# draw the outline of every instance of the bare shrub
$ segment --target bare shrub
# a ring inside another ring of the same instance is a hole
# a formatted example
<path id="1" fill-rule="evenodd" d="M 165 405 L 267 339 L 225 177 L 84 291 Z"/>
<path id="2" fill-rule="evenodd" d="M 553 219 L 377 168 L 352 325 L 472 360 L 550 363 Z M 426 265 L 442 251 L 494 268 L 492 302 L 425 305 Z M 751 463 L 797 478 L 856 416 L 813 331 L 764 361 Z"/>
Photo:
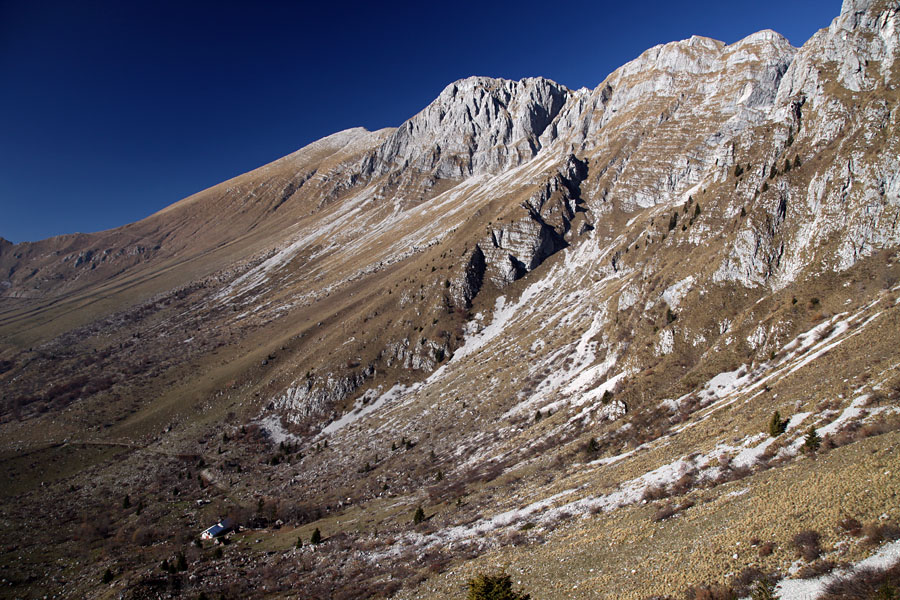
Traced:
<path id="1" fill-rule="evenodd" d="M 729 465 L 728 467 L 724 468 L 715 480 L 715 484 L 719 485 L 733 481 L 736 481 L 748 477 L 753 471 L 747 466 L 742 466 L 736 467 Z"/>
<path id="2" fill-rule="evenodd" d="M 898 597 L 898 590 L 900 590 L 900 562 L 885 570 L 879 570 L 868 568 L 859 569 L 848 575 L 838 577 L 826 586 L 824 593 L 819 596 L 819 600 L 850 600 L 889 599 Z"/>
<path id="3" fill-rule="evenodd" d="M 847 516 L 839 521 L 838 525 L 843 531 L 857 538 L 862 532 L 862 524 L 857 519 Z"/>
<path id="4" fill-rule="evenodd" d="M 736 596 L 731 587 L 716 583 L 715 584 L 695 585 L 690 587 L 685 590 L 685 596 L 686 600 L 735 600 Z"/>
<path id="5" fill-rule="evenodd" d="M 800 568 L 797 575 L 800 579 L 811 579 L 830 572 L 835 568 L 835 564 L 830 561 L 824 560 L 817 560 Z"/>
<path id="6" fill-rule="evenodd" d="M 653 521 L 659 522 L 669 518 L 676 514 L 678 511 L 676 507 L 670 503 L 667 503 L 659 508 L 655 513 L 653 517 Z"/>
<path id="7" fill-rule="evenodd" d="M 760 570 L 754 567 L 745 567 L 735 578 L 732 584 L 732 588 L 736 595 L 740 597 L 744 597 L 749 595 L 753 585 L 757 581 L 767 579 L 766 575 Z"/>
<path id="8" fill-rule="evenodd" d="M 661 499 L 668 498 L 669 494 L 665 486 L 665 485 L 660 484 L 647 487 L 643 494 L 642 499 L 648 502 Z"/>
<path id="9" fill-rule="evenodd" d="M 759 546 L 758 553 L 760 557 L 765 557 L 770 555 L 774 552 L 775 544 L 772 542 L 765 542 Z"/>
<path id="10" fill-rule="evenodd" d="M 863 526 L 862 531 L 866 543 L 870 545 L 877 545 L 885 541 L 892 541 L 900 539 L 900 528 L 888 523 L 880 524 L 872 522 Z"/>
<path id="11" fill-rule="evenodd" d="M 695 486 L 695 476 L 693 472 L 686 473 L 673 484 L 671 490 L 674 495 L 683 495 L 690 491 Z"/>
<path id="12" fill-rule="evenodd" d="M 524 534 L 517 530 L 514 530 L 509 532 L 504 536 L 503 541 L 503 545 L 519 546 L 523 545 L 527 543 L 527 539 Z"/>
<path id="13" fill-rule="evenodd" d="M 814 530 L 808 529 L 795 534 L 792 539 L 792 543 L 797 553 L 797 556 L 802 558 L 807 561 L 812 561 L 820 557 L 821 551 L 820 542 L 821 538 L 820 534 Z"/>
<path id="14" fill-rule="evenodd" d="M 152 530 L 148 527 L 138 526 L 132 534 L 132 542 L 137 545 L 144 546 L 150 546 L 153 542 Z"/>

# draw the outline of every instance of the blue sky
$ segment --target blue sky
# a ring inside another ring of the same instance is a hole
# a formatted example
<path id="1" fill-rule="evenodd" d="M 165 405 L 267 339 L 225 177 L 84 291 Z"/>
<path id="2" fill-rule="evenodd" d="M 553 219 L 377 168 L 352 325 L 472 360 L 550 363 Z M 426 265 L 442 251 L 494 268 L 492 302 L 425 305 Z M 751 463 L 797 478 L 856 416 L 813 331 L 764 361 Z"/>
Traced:
<path id="1" fill-rule="evenodd" d="M 584 2 L 457 0 L 453 2 L 239 2 L 43 0 L 0 0 L 0 237 L 18 242 L 78 231 L 96 231 L 138 220 L 184 197 L 283 156 L 330 133 L 358 125 L 372 129 L 398 125 L 428 104 L 449 82 L 472 75 L 514 78 L 545 76 L 573 88 L 597 86 L 612 70 L 654 45 L 699 34 L 731 43 L 763 28 L 775 29 L 798 47 L 840 12 L 840 0 L 815 0 Z"/>

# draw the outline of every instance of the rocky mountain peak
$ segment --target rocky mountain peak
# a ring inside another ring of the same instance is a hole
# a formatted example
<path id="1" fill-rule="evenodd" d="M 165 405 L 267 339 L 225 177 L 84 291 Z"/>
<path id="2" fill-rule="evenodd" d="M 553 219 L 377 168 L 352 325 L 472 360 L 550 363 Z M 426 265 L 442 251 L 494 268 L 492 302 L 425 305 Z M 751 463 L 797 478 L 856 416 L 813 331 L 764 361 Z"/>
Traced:
<path id="1" fill-rule="evenodd" d="M 845 0 L 841 14 L 833 20 L 829 27 L 818 32 L 803 47 L 785 77 L 785 83 L 779 91 L 778 103 L 783 104 L 790 98 L 801 95 L 810 100 L 813 106 L 819 106 L 826 102 L 823 79 L 834 81 L 850 92 L 870 90 L 880 84 L 892 85 L 893 65 L 900 43 L 900 17 L 896 3 L 879 0 Z"/>
<path id="2" fill-rule="evenodd" d="M 435 101 L 398 128 L 369 159 L 368 170 L 378 175 L 410 167 L 420 172 L 430 173 L 439 178 L 460 179 L 474 174 L 491 173 L 520 164 L 535 155 L 541 148 L 540 136 L 566 103 L 571 92 L 566 88 L 546 78 L 529 78 L 518 81 L 471 76 L 448 85 Z"/>

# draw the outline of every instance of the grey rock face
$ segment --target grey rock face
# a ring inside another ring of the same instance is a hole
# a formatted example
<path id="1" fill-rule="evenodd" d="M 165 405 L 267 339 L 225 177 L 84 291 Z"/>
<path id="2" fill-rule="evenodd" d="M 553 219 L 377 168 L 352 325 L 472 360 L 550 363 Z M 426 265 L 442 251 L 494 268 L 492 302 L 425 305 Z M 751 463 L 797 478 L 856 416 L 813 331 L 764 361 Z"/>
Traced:
<path id="1" fill-rule="evenodd" d="M 365 159 L 362 172 L 378 176 L 397 170 L 411 169 L 423 173 L 430 173 L 439 178 L 458 179 L 481 173 L 494 173 L 532 158 L 542 148 L 541 135 L 563 107 L 569 95 L 568 89 L 545 78 L 532 78 L 515 81 L 477 77 L 471 77 L 451 84 L 425 109 L 399 127 L 373 154 Z"/>
<path id="2" fill-rule="evenodd" d="M 802 95 L 809 99 L 813 107 L 825 106 L 831 98 L 825 91 L 825 83 L 835 80 L 848 90 L 855 92 L 873 89 L 879 82 L 885 83 L 890 82 L 900 40 L 900 8 L 882 0 L 845 0 L 841 13 L 827 29 L 821 30 L 806 43 L 786 75 L 784 84 L 779 91 L 777 101 L 783 105 L 791 98 Z"/>
<path id="3" fill-rule="evenodd" d="M 803 269 L 817 260 L 841 271 L 879 250 L 900 243 L 896 222 L 900 215 L 900 197 L 897 186 L 897 151 L 874 154 L 866 151 L 869 144 L 897 126 L 898 116 L 881 100 L 870 101 L 859 95 L 893 85 L 892 69 L 900 47 L 900 16 L 896 4 L 877 0 L 845 0 L 842 12 L 827 29 L 821 30 L 802 47 L 782 80 L 770 119 L 787 126 L 797 141 L 816 152 L 837 152 L 841 159 L 819 163 L 808 182 L 800 188 L 789 180 L 773 183 L 773 190 L 761 198 L 771 216 L 766 227 L 749 223 L 737 234 L 731 250 L 714 275 L 714 281 L 736 281 L 748 287 L 768 284 L 778 289 L 791 283 Z M 779 148 L 776 143 L 768 161 L 770 165 L 790 157 L 794 151 L 786 146 Z M 828 256 L 821 255 L 827 241 L 832 240 Z M 887 145 L 897 148 L 895 140 Z"/>
<path id="4" fill-rule="evenodd" d="M 450 292 L 452 301 L 456 306 L 469 308 L 473 299 L 478 293 L 482 287 L 486 270 L 486 261 L 484 253 L 477 244 L 470 256 L 462 273 L 451 282 Z"/>
<path id="5" fill-rule="evenodd" d="M 296 382 L 281 395 L 273 400 L 272 409 L 285 415 L 290 422 L 298 423 L 310 418 L 315 419 L 332 414 L 336 406 L 355 392 L 358 387 L 373 373 L 373 369 L 369 367 L 359 373 L 346 377 L 341 377 L 330 374 L 325 378 L 310 379 L 300 382 Z"/>
<path id="6" fill-rule="evenodd" d="M 399 366 L 406 369 L 422 371 L 431 371 L 449 355 L 449 348 L 447 343 L 421 338 L 418 343 L 413 344 L 408 337 L 400 341 L 388 344 L 385 350 L 386 367 Z"/>

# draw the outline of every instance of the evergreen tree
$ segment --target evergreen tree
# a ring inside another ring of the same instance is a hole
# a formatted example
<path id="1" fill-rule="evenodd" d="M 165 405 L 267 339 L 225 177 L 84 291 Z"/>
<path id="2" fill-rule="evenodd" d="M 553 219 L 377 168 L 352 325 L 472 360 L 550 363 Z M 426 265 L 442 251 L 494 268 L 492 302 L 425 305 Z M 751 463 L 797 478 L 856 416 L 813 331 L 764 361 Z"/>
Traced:
<path id="1" fill-rule="evenodd" d="M 804 443 L 804 448 L 808 453 L 812 453 L 816 452 L 819 448 L 821 444 L 821 438 L 818 434 L 813 426 L 810 426 L 805 438 Z"/>
<path id="2" fill-rule="evenodd" d="M 111 582 L 113 578 L 113 574 L 109 568 L 107 568 L 104 572 L 101 579 L 103 584 L 107 584 Z"/>
<path id="3" fill-rule="evenodd" d="M 530 600 L 530 595 L 523 592 L 513 590 L 511 577 L 507 574 L 491 575 L 480 574 L 468 581 L 468 589 L 467 600 Z"/>
<path id="4" fill-rule="evenodd" d="M 417 525 L 421 523 L 425 520 L 425 514 L 421 506 L 416 509 L 413 519 L 413 524 Z"/>
<path id="5" fill-rule="evenodd" d="M 776 410 L 772 416 L 769 423 L 768 430 L 771 437 L 777 437 L 786 431 L 788 421 L 781 419 L 780 412 Z"/>
<path id="6" fill-rule="evenodd" d="M 678 218 L 678 216 L 677 212 L 673 212 L 668 225 L 668 230 L 671 231 L 677 226 Z"/>
<path id="7" fill-rule="evenodd" d="M 310 543 L 314 545 L 321 543 L 322 539 L 322 536 L 319 528 L 316 528 L 312 534 L 310 539 Z"/>

